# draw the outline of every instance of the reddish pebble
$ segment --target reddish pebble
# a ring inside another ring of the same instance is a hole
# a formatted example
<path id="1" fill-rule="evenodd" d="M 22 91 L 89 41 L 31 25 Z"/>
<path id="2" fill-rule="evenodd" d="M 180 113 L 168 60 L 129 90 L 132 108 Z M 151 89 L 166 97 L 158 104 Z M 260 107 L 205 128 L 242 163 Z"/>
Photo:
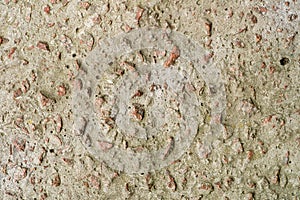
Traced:
<path id="1" fill-rule="evenodd" d="M 48 5 L 47 4 L 44 8 L 44 12 L 48 14 L 50 14 L 50 6 Z"/>
<path id="2" fill-rule="evenodd" d="M 63 96 L 66 95 L 66 90 L 65 86 L 61 85 L 58 87 L 58 91 L 57 92 L 59 96 Z"/>
<path id="3" fill-rule="evenodd" d="M 16 98 L 22 95 L 22 91 L 21 88 L 19 88 L 13 93 L 13 97 Z"/>
<path id="4" fill-rule="evenodd" d="M 14 147 L 19 151 L 24 151 L 26 146 L 26 141 L 22 139 L 15 139 L 13 142 Z"/>
<path id="5" fill-rule="evenodd" d="M 45 42 L 43 42 L 39 41 L 37 45 L 38 48 L 44 50 L 49 51 L 49 47 L 47 43 Z"/>
<path id="6" fill-rule="evenodd" d="M 251 160 L 254 154 L 255 153 L 251 150 L 247 151 L 247 156 L 248 160 Z"/>
<path id="7" fill-rule="evenodd" d="M 124 26 L 124 30 L 126 33 L 132 30 L 132 28 L 128 25 L 127 24 Z"/>
<path id="8" fill-rule="evenodd" d="M 47 97 L 41 93 L 40 92 L 40 97 L 41 105 L 44 106 L 49 106 L 51 103 L 52 102 L 51 99 Z"/>
<path id="9" fill-rule="evenodd" d="M 99 147 L 102 151 L 106 151 L 112 148 L 113 146 L 114 145 L 108 142 L 102 141 L 98 141 Z"/>
<path id="10" fill-rule="evenodd" d="M 144 11 L 144 9 L 140 7 L 137 7 L 137 11 L 135 19 L 137 20 L 138 23 L 140 19 L 141 18 Z"/>
<path id="11" fill-rule="evenodd" d="M 87 10 L 90 6 L 90 3 L 88 2 L 81 2 L 80 5 L 81 7 Z"/>
<path id="12" fill-rule="evenodd" d="M 63 123 L 62 122 L 62 117 L 59 115 L 57 115 L 55 119 L 54 118 L 56 125 L 56 132 L 59 133 L 61 132 Z"/>
<path id="13" fill-rule="evenodd" d="M 177 46 L 174 46 L 174 47 L 168 59 L 165 61 L 164 66 L 166 68 L 170 67 L 170 65 L 173 65 L 176 60 L 180 55 L 180 52 Z"/>
<path id="14" fill-rule="evenodd" d="M 15 47 L 14 47 L 10 49 L 8 56 L 8 58 L 12 58 L 12 56 L 17 48 Z"/>
<path id="15" fill-rule="evenodd" d="M 52 185 L 56 187 L 57 187 L 61 184 L 61 180 L 59 174 L 56 174 L 52 180 Z"/>
<path id="16" fill-rule="evenodd" d="M 264 7 L 260 6 L 259 9 L 260 12 L 262 13 L 266 13 L 268 11 L 266 7 Z"/>

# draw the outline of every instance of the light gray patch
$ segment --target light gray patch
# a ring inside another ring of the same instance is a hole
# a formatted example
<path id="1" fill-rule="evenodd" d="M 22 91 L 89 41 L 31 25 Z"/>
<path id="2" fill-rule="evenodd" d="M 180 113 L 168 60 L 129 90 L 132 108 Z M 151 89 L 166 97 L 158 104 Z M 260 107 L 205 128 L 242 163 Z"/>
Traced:
<path id="1" fill-rule="evenodd" d="M 221 137 L 224 129 L 220 119 L 225 115 L 226 96 L 224 86 L 220 74 L 220 70 L 203 58 L 208 54 L 205 50 L 182 34 L 177 32 L 166 33 L 163 29 L 141 28 L 100 41 L 99 45 L 88 56 L 84 64 L 87 72 L 78 75 L 78 79 L 83 81 L 83 91 L 74 91 L 73 100 L 75 118 L 86 117 L 88 121 L 97 123 L 87 123 L 84 132 L 88 133 L 89 143 L 84 142 L 88 151 L 98 159 L 108 164 L 111 168 L 131 174 L 138 173 L 146 173 L 167 166 L 175 160 L 180 158 L 187 150 L 198 132 L 198 127 L 204 120 L 200 108 L 199 94 L 189 91 L 185 85 L 196 82 L 192 76 L 185 76 L 186 70 L 191 71 L 195 70 L 208 85 L 210 110 L 210 131 L 203 137 L 203 144 L 209 147 L 215 139 Z M 127 70 L 121 78 L 116 78 L 113 73 L 115 59 L 140 50 L 155 50 L 166 51 L 167 55 L 165 59 L 169 59 L 170 53 L 175 46 L 180 50 L 178 62 L 185 66 L 189 63 L 193 64 L 184 69 L 173 66 L 164 67 L 162 62 L 141 64 L 130 66 L 132 70 Z M 107 104 L 96 108 L 93 99 L 97 95 L 95 90 L 106 91 Z M 131 96 L 141 88 L 144 92 L 143 96 L 136 100 Z M 107 141 L 112 145 L 103 152 L 103 145 L 99 147 L 99 141 Z M 151 140 L 151 138 L 159 138 L 148 149 L 142 146 Z M 125 146 L 127 142 L 140 145 L 141 148 Z M 150 90 L 151 84 L 155 84 L 155 89 Z M 88 90 L 88 95 L 81 92 Z M 164 141 L 158 140 L 162 137 Z M 148 79 L 144 78 L 149 75 Z M 100 122 L 102 117 L 101 127 Z"/>

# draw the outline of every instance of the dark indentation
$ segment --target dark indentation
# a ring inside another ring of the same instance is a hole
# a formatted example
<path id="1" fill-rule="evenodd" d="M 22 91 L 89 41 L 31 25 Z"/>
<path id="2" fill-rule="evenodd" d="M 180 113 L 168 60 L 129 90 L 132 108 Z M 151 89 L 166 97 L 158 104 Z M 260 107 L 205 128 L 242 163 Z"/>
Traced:
<path id="1" fill-rule="evenodd" d="M 284 57 L 280 60 L 280 64 L 283 66 L 289 63 L 290 62 L 288 58 Z"/>

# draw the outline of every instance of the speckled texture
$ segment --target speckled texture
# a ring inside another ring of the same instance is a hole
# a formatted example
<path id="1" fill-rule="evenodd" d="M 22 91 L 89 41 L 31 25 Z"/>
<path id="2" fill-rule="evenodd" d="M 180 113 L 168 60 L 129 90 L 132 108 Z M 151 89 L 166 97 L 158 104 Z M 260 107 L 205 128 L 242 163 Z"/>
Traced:
<path id="1" fill-rule="evenodd" d="M 248 199 L 300 199 L 300 182 L 299 87 L 300 51 L 299 46 L 300 2 L 296 0 L 290 1 L 211 1 L 139 1 L 135 2 L 115 1 L 70 1 L 64 0 L 32 1 L 2 0 L 0 4 L 0 167 L 0 199 Z M 166 167 L 147 174 L 133 175 L 113 170 L 87 151 L 80 138 L 73 130 L 73 120 L 72 94 L 76 86 L 74 80 L 85 58 L 97 45 L 99 41 L 140 27 L 156 27 L 180 32 L 200 44 L 202 48 L 210 52 L 210 60 L 221 72 L 227 98 L 226 115 L 221 119 L 226 131 L 212 145 L 212 150 L 204 145 L 201 137 L 204 130 L 199 130 L 190 147 L 178 160 Z"/>

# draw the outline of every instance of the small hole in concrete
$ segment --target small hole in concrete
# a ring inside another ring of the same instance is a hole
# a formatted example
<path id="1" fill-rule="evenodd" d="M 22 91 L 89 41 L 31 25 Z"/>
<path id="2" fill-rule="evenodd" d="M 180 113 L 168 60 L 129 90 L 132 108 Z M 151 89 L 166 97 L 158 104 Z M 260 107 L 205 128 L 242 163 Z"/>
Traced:
<path id="1" fill-rule="evenodd" d="M 280 64 L 284 66 L 285 65 L 289 63 L 289 59 L 285 57 L 284 57 L 280 60 Z"/>

